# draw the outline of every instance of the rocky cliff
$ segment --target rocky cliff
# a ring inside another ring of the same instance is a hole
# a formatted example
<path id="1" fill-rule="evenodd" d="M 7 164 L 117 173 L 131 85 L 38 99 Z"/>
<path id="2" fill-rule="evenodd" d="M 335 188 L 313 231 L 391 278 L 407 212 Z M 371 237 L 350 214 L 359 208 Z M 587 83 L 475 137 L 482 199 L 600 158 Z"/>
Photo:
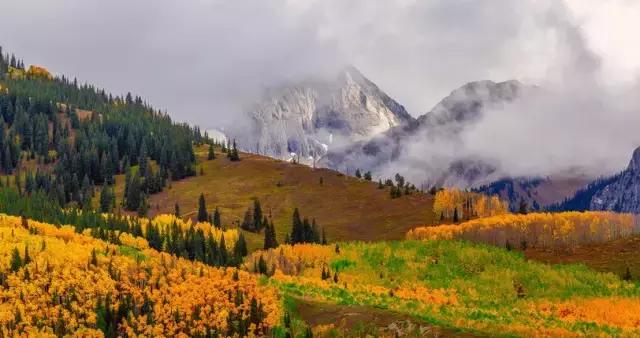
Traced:
<path id="1" fill-rule="evenodd" d="M 619 174 L 617 178 L 603 187 L 593 195 L 590 205 L 590 209 L 595 210 L 608 210 L 620 212 L 625 212 L 640 213 L 640 147 L 634 151 L 630 162 L 626 170 Z"/>
<path id="2" fill-rule="evenodd" d="M 286 159 L 294 158 L 300 162 L 310 164 L 327 153 L 330 149 L 369 139 L 392 128 L 413 123 L 415 121 L 406 111 L 403 106 L 392 99 L 353 67 L 347 67 L 331 80 L 322 80 L 314 79 L 267 90 L 263 101 L 247 114 L 250 120 L 250 128 L 233 134 L 240 135 L 246 149 L 277 158 Z"/>

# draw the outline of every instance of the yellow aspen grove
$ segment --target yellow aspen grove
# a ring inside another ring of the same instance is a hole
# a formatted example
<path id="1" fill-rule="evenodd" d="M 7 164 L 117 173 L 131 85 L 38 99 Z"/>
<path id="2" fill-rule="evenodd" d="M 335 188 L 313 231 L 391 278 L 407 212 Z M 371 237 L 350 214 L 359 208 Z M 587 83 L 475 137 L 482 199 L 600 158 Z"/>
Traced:
<path id="1" fill-rule="evenodd" d="M 497 196 L 489 196 L 482 194 L 454 189 L 442 189 L 436 193 L 433 208 L 434 213 L 436 217 L 444 221 L 452 221 L 456 216 L 458 220 L 467 220 L 480 217 L 485 217 L 499 215 L 508 213 L 508 203 L 502 200 Z"/>
<path id="2" fill-rule="evenodd" d="M 87 337 L 118 336 L 224 336 L 245 335 L 264 336 L 269 334 L 271 328 L 278 325 L 282 316 L 281 299 L 274 288 L 261 285 L 256 276 L 234 268 L 216 268 L 149 249 L 142 238 L 121 234 L 122 245 L 115 245 L 76 232 L 69 226 L 56 226 L 31 220 L 26 227 L 20 218 L 0 214 L 0 336 L 60 336 L 71 335 Z"/>
<path id="3" fill-rule="evenodd" d="M 409 231 L 406 235 L 407 239 L 418 240 L 433 240 L 450 239 L 466 240 L 491 244 L 499 246 L 514 245 L 545 248 L 570 247 L 581 244 L 594 243 L 600 243 L 629 236 L 640 232 L 640 226 L 636 217 L 631 214 L 622 214 L 610 212 L 565 212 L 559 213 L 504 214 L 495 216 L 476 219 L 458 224 L 418 227 Z"/>

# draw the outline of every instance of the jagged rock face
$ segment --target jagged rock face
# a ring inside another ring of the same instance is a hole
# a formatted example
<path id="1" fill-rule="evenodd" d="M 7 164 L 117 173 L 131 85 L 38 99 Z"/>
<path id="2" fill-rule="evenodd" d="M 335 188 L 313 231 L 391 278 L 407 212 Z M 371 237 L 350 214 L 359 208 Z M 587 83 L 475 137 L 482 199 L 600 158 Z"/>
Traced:
<path id="1" fill-rule="evenodd" d="M 341 145 L 366 140 L 391 128 L 413 122 L 412 118 L 403 107 L 383 92 L 354 68 L 350 67 L 344 70 L 332 81 L 324 81 L 314 80 L 270 90 L 266 93 L 266 99 L 248 114 L 251 120 L 251 125 L 248 131 L 242 133 L 242 140 L 250 140 L 242 145 L 247 149 L 278 158 L 289 158 L 293 152 L 301 162 L 309 163 L 312 157 L 319 158 L 335 145 Z"/>
<path id="2" fill-rule="evenodd" d="M 482 115 L 483 109 L 503 104 L 515 100 L 523 89 L 523 85 L 519 82 L 514 80 L 496 83 L 496 82 L 486 80 L 482 81 L 470 82 L 455 90 L 441 101 L 428 113 L 418 118 L 418 124 L 424 128 L 430 128 L 447 125 L 454 123 L 469 123 L 476 122 Z"/>
<path id="3" fill-rule="evenodd" d="M 455 90 L 441 101 L 429 112 L 417 118 L 415 122 L 396 127 L 367 141 L 357 143 L 344 148 L 333 149 L 321 160 L 321 165 L 344 171 L 355 168 L 366 168 L 375 171 L 379 167 L 398 160 L 402 156 L 408 145 L 423 144 L 432 141 L 458 142 L 459 135 L 464 129 L 480 120 L 485 109 L 498 107 L 517 99 L 522 91 L 532 87 L 522 85 L 519 81 L 496 82 L 490 81 L 479 81 L 466 84 Z M 430 173 L 429 181 L 434 184 L 441 185 L 469 186 L 481 182 L 496 171 L 492 163 L 486 163 L 481 159 L 470 159 L 460 158 L 451 162 L 449 167 L 442 172 L 436 174 Z"/>
<path id="4" fill-rule="evenodd" d="M 633 156 L 627 169 L 620 174 L 618 179 L 602 188 L 599 192 L 595 193 L 591 201 L 590 209 L 595 210 L 608 210 L 622 212 L 640 213 L 640 147 L 633 152 Z"/>

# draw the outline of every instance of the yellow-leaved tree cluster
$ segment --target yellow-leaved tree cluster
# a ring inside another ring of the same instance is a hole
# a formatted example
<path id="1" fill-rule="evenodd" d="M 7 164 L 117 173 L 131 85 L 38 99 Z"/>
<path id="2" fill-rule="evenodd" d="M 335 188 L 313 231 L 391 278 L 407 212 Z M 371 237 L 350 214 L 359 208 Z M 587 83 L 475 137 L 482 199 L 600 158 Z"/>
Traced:
<path id="1" fill-rule="evenodd" d="M 640 226 L 637 219 L 634 215 L 609 212 L 563 212 L 558 213 L 503 214 L 495 216 L 476 219 L 458 224 L 418 227 L 409 231 L 406 235 L 407 239 L 418 240 L 467 240 L 501 246 L 513 246 L 547 248 L 572 247 L 580 244 L 599 243 L 626 237 L 640 232 Z"/>
<path id="2" fill-rule="evenodd" d="M 489 196 L 483 194 L 455 189 L 443 189 L 436 192 L 433 208 L 434 214 L 442 221 L 448 220 L 455 222 L 481 217 L 486 217 L 504 214 L 508 213 L 508 203 L 495 195 Z"/>
<path id="3" fill-rule="evenodd" d="M 0 336 L 58 336 L 71 335 L 87 337 L 146 336 L 219 336 L 268 335 L 271 329 L 279 324 L 282 317 L 281 301 L 275 289 L 260 284 L 256 276 L 234 268 L 217 268 L 158 252 L 143 245 L 115 245 L 75 232 L 73 227 L 52 225 L 0 214 Z M 133 237 L 130 241 L 143 241 Z"/>

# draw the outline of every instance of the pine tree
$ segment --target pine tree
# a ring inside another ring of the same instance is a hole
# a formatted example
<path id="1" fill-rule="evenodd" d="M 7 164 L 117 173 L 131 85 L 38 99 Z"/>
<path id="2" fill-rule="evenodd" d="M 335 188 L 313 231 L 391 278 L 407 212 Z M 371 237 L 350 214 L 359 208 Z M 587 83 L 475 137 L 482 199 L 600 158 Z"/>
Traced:
<path id="1" fill-rule="evenodd" d="M 371 181 L 372 179 L 372 173 L 369 171 L 367 171 L 364 175 L 364 179 L 368 181 Z"/>
<path id="2" fill-rule="evenodd" d="M 29 248 L 27 244 L 25 247 L 25 253 L 23 261 L 23 265 L 26 265 L 30 263 L 31 262 L 31 258 L 29 252 Z"/>
<path id="3" fill-rule="evenodd" d="M 235 261 L 238 265 L 239 264 L 241 263 L 243 258 L 248 254 L 247 244 L 243 233 L 241 232 L 237 241 L 234 246 L 234 251 Z"/>
<path id="4" fill-rule="evenodd" d="M 14 247 L 13 252 L 12 250 L 12 255 L 10 263 L 11 271 L 13 272 L 17 272 L 22 266 L 22 259 L 20 255 L 19 251 L 17 247 Z"/>
<path id="5" fill-rule="evenodd" d="M 356 169 L 355 173 L 355 177 L 360 178 L 358 179 L 362 178 L 362 176 L 360 170 L 361 169 Z"/>
<path id="6" fill-rule="evenodd" d="M 626 267 L 626 268 L 625 272 L 623 276 L 623 280 L 628 281 L 629 281 L 633 278 L 632 277 L 629 267 Z"/>
<path id="7" fill-rule="evenodd" d="M 114 198 L 106 182 L 102 185 L 99 204 L 100 204 L 100 212 L 107 213 L 111 212 L 112 209 L 114 205 Z"/>
<path id="8" fill-rule="evenodd" d="M 213 144 L 209 144 L 208 156 L 208 160 L 212 160 L 215 159 L 215 154 Z"/>
<path id="9" fill-rule="evenodd" d="M 232 161 L 240 161 L 239 153 L 237 147 L 235 139 L 233 141 L 233 145 L 231 149 L 228 153 L 228 158 Z"/>
<path id="10" fill-rule="evenodd" d="M 206 204 L 205 199 L 203 194 L 201 194 L 199 198 L 199 207 L 197 217 L 197 221 L 200 222 L 206 222 L 208 219 L 208 213 L 206 209 Z"/>
<path id="11" fill-rule="evenodd" d="M 268 272 L 267 269 L 267 265 L 263 255 L 261 255 L 258 262 L 258 272 L 261 274 L 265 274 L 265 276 Z"/>
<path id="12" fill-rule="evenodd" d="M 256 232 L 260 232 L 262 228 L 263 224 L 262 223 L 262 218 L 263 218 L 261 205 L 259 200 L 257 198 L 254 200 L 253 215 L 253 227 Z"/>
<path id="13" fill-rule="evenodd" d="M 269 224 L 265 222 L 264 243 L 264 247 L 262 247 L 266 250 L 272 248 L 276 248 L 278 245 L 276 237 L 275 229 L 273 223 Z"/>
<path id="14" fill-rule="evenodd" d="M 174 206 L 174 214 L 176 217 L 180 217 L 180 207 L 177 201 Z"/>
<path id="15" fill-rule="evenodd" d="M 213 224 L 215 227 L 220 228 L 221 226 L 221 216 L 218 208 L 217 206 L 212 217 L 213 220 Z"/>
<path id="16" fill-rule="evenodd" d="M 292 230 L 290 238 L 291 242 L 291 244 L 295 244 L 300 243 L 304 241 L 304 229 L 302 220 L 301 220 L 298 208 L 295 208 L 294 211 L 292 218 Z"/>

